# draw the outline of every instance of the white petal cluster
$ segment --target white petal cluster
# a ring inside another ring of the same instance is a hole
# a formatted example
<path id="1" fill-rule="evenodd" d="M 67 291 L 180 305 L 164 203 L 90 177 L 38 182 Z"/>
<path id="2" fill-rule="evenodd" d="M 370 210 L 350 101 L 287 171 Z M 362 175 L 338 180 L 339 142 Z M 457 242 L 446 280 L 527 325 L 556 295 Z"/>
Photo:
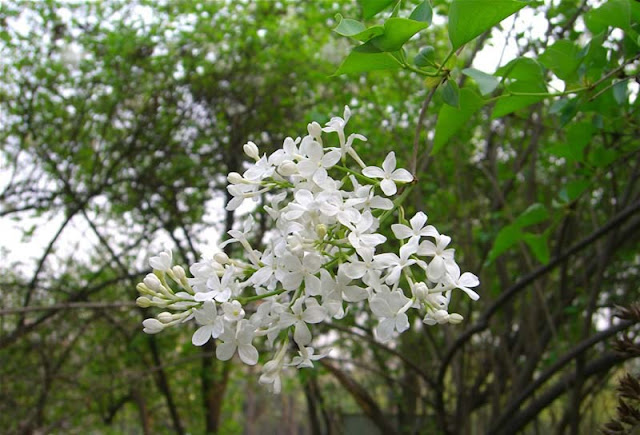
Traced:
<path id="1" fill-rule="evenodd" d="M 281 387 L 281 372 L 286 367 L 310 367 L 326 354 L 314 354 L 313 325 L 344 317 L 349 310 L 366 310 L 377 323 L 375 334 L 380 341 L 387 341 L 410 327 L 407 311 L 416 308 L 427 325 L 462 322 L 462 316 L 448 311 L 453 289 L 460 289 L 475 301 L 480 296 L 470 288 L 480 285 L 477 276 L 467 272 L 462 274 L 454 259 L 454 250 L 447 247 L 452 239 L 426 223 L 428 218 L 422 211 L 405 221 L 402 203 L 414 178 L 406 169 L 398 168 L 394 152 L 389 153 L 380 167 L 365 165 L 354 146 L 354 140 L 367 141 L 364 136 L 357 134 L 345 135 L 345 128 L 351 114 L 347 106 L 342 117 L 333 117 L 324 128 L 315 122 L 308 125 L 306 136 L 297 139 L 287 138 L 282 147 L 269 155 L 260 155 L 259 147 L 251 141 L 242 148 L 253 163 L 242 173 L 228 174 L 228 191 L 233 197 L 226 208 L 236 210 L 244 201 L 264 197 L 267 203 L 264 208 L 273 220 L 273 230 L 264 249 L 255 249 L 262 240 L 255 240 L 254 219 L 247 219 L 242 229 L 229 231 L 229 239 L 219 247 L 234 243 L 239 257 L 232 259 L 222 253 L 190 265 L 190 279 L 180 266 L 172 266 L 172 254 L 167 250 L 149 260 L 153 271 L 136 287 L 141 294 L 137 301 L 141 307 L 154 306 L 169 310 L 143 322 L 145 333 L 155 334 L 167 327 L 194 318 L 198 326 L 192 338 L 193 345 L 201 346 L 211 339 L 217 340 L 217 358 L 227 361 L 237 354 L 245 364 L 254 365 L 260 358 L 257 347 L 274 349 L 272 359 L 265 362 L 259 381 L 278 393 Z M 334 138 L 337 133 L 337 146 L 326 146 L 324 141 Z M 386 245 L 398 246 L 397 253 L 386 250 Z M 396 238 L 389 244 L 383 232 Z M 400 193 L 394 201 L 387 197 Z"/>

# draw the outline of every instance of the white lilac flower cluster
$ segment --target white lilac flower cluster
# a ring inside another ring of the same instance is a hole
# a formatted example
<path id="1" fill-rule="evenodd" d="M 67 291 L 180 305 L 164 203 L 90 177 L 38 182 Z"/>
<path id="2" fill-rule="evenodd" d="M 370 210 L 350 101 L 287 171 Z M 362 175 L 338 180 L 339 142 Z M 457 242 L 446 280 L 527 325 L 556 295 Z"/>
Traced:
<path id="1" fill-rule="evenodd" d="M 265 210 L 274 221 L 274 228 L 263 249 L 255 249 L 260 240 L 253 240 L 253 219 L 249 217 L 242 230 L 229 231 L 230 238 L 219 247 L 236 242 L 242 249 L 242 257 L 233 259 L 222 252 L 191 265 L 189 279 L 181 266 L 173 266 L 170 250 L 149 259 L 153 271 L 136 287 L 142 295 L 136 302 L 143 307 L 155 306 L 169 310 L 143 322 L 145 333 L 155 334 L 168 327 L 194 318 L 199 326 L 191 338 L 194 345 L 201 346 L 211 339 L 217 339 L 216 354 L 220 360 L 229 360 L 237 353 L 244 364 L 255 365 L 260 356 L 255 346 L 259 337 L 266 337 L 261 343 L 274 350 L 272 359 L 264 364 L 259 381 L 278 393 L 281 388 L 280 373 L 285 366 L 308 367 L 324 355 L 315 353 L 310 325 L 343 318 L 350 307 L 369 308 L 370 316 L 377 320 L 375 331 L 378 340 L 385 342 L 409 328 L 408 309 L 418 309 L 427 325 L 462 322 L 462 315 L 447 312 L 453 289 L 460 289 L 475 301 L 479 295 L 469 288 L 480 284 L 475 274 L 461 272 L 454 259 L 454 249 L 447 249 L 451 239 L 426 223 L 428 217 L 420 211 L 406 222 L 401 204 L 415 178 L 406 170 L 397 168 L 395 155 L 390 151 L 381 167 L 366 166 L 354 148 L 354 140 L 367 141 L 361 134 L 345 136 L 344 130 L 351 113 L 346 106 L 343 117 L 333 117 L 323 129 L 316 121 L 308 125 L 308 134 L 302 138 L 286 138 L 282 148 L 269 155 L 260 155 L 258 147 L 251 141 L 244 146 L 245 153 L 255 162 L 242 174 L 230 172 L 228 190 L 234 197 L 226 207 L 233 211 L 247 199 L 266 198 Z M 379 231 L 392 217 L 398 220 L 389 227 L 396 240 L 386 245 L 399 246 L 398 252 L 381 252 L 387 238 Z M 324 133 L 337 133 L 339 147 L 326 147 Z M 405 191 L 393 201 L 387 198 L 396 194 L 399 187 Z M 297 349 L 297 356 L 289 356 L 291 348 Z"/>

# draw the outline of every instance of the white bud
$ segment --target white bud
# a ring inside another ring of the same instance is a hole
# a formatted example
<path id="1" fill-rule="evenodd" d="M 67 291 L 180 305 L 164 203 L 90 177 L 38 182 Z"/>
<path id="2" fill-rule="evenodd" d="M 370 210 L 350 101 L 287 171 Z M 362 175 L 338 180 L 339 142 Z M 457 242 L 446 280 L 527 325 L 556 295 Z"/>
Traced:
<path id="1" fill-rule="evenodd" d="M 463 317 L 463 316 L 457 313 L 453 313 L 449 315 L 449 323 L 452 324 L 458 324 L 462 322 L 464 318 Z"/>
<path id="2" fill-rule="evenodd" d="M 172 271 L 177 281 L 181 281 L 185 279 L 186 277 L 186 273 L 183 267 L 178 265 L 177 265 L 172 268 Z"/>
<path id="3" fill-rule="evenodd" d="M 230 260 L 227 254 L 223 252 L 219 252 L 215 254 L 214 253 L 213 259 L 218 263 L 222 265 L 228 264 Z"/>
<path id="4" fill-rule="evenodd" d="M 283 176 L 290 176 L 296 174 L 298 171 L 297 165 L 293 162 L 289 160 L 284 160 L 278 167 L 278 173 L 282 175 Z"/>
<path id="5" fill-rule="evenodd" d="M 258 160 L 260 159 L 259 154 L 259 150 L 256 144 L 250 141 L 244 145 L 243 148 L 244 151 L 247 156 L 257 161 Z"/>
<path id="6" fill-rule="evenodd" d="M 433 314 L 433 318 L 440 324 L 448 323 L 449 319 L 449 313 L 445 310 L 440 309 L 442 310 L 438 310 L 434 313 Z"/>
<path id="7" fill-rule="evenodd" d="M 429 290 L 427 286 L 424 282 L 419 282 L 414 285 L 413 290 L 414 295 L 416 299 L 422 301 L 426 300 L 429 294 Z"/>
<path id="8" fill-rule="evenodd" d="M 171 313 L 167 312 L 162 312 L 156 316 L 158 320 L 164 324 L 166 324 L 174 320 L 173 316 Z"/>
<path id="9" fill-rule="evenodd" d="M 165 327 L 165 325 L 158 320 L 154 318 L 148 318 L 150 319 L 145 319 L 143 322 L 143 328 L 144 326 L 143 332 L 147 333 L 148 334 L 156 334 L 162 331 Z"/>
<path id="10" fill-rule="evenodd" d="M 316 233 L 319 239 L 323 239 L 326 235 L 327 233 L 327 229 L 326 225 L 322 224 L 318 224 L 315 228 Z"/>
<path id="11" fill-rule="evenodd" d="M 147 274 L 143 281 L 144 283 L 150 290 L 155 291 L 159 291 L 162 284 L 158 277 L 154 274 Z"/>
<path id="12" fill-rule="evenodd" d="M 315 122 L 308 124 L 307 128 L 309 135 L 316 139 L 321 136 L 322 130 L 322 128 L 319 123 Z"/>
<path id="13" fill-rule="evenodd" d="M 232 184 L 238 184 L 245 183 L 246 180 L 242 177 L 242 175 L 237 172 L 230 172 L 227 177 L 227 181 Z"/>
<path id="14" fill-rule="evenodd" d="M 151 305 L 151 300 L 148 298 L 143 296 L 136 298 L 136 303 L 139 307 L 146 308 L 150 307 Z"/>

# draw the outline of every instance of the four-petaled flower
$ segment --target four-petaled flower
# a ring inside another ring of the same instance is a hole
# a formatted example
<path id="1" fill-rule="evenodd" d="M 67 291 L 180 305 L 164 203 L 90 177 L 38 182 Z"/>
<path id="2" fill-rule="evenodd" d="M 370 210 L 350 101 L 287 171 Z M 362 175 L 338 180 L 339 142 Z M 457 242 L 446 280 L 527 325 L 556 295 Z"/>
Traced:
<path id="1" fill-rule="evenodd" d="M 368 177 L 383 179 L 380 183 L 380 187 L 384 194 L 388 196 L 394 195 L 397 191 L 396 182 L 400 182 L 407 183 L 413 181 L 414 178 L 408 170 L 400 168 L 396 170 L 396 160 L 394 152 L 390 152 L 385 159 L 382 165 L 382 168 L 371 166 L 366 167 L 362 170 L 362 174 Z"/>

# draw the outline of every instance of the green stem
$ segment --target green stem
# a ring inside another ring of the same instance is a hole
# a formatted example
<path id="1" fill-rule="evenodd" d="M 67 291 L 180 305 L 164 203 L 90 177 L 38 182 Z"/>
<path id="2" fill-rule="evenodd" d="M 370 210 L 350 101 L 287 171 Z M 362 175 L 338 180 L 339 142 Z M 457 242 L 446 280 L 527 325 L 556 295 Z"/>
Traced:
<path id="1" fill-rule="evenodd" d="M 394 207 L 391 209 L 386 211 L 380 215 L 379 219 L 379 223 L 382 224 L 393 212 L 397 208 L 403 203 L 406 198 L 413 187 L 413 183 L 412 185 L 407 186 L 400 196 L 393 201 Z"/>
<path id="2" fill-rule="evenodd" d="M 336 165 L 334 167 L 354 176 L 361 181 L 368 183 L 366 184 L 371 184 L 378 185 L 379 181 L 372 179 L 361 174 L 349 168 L 342 166 Z"/>
<path id="3" fill-rule="evenodd" d="M 253 296 L 247 297 L 239 297 L 238 300 L 243 306 L 247 303 L 258 300 L 264 299 L 269 297 L 278 295 L 283 293 L 287 291 L 284 289 L 280 289 L 278 290 L 277 290 L 260 295 Z"/>

